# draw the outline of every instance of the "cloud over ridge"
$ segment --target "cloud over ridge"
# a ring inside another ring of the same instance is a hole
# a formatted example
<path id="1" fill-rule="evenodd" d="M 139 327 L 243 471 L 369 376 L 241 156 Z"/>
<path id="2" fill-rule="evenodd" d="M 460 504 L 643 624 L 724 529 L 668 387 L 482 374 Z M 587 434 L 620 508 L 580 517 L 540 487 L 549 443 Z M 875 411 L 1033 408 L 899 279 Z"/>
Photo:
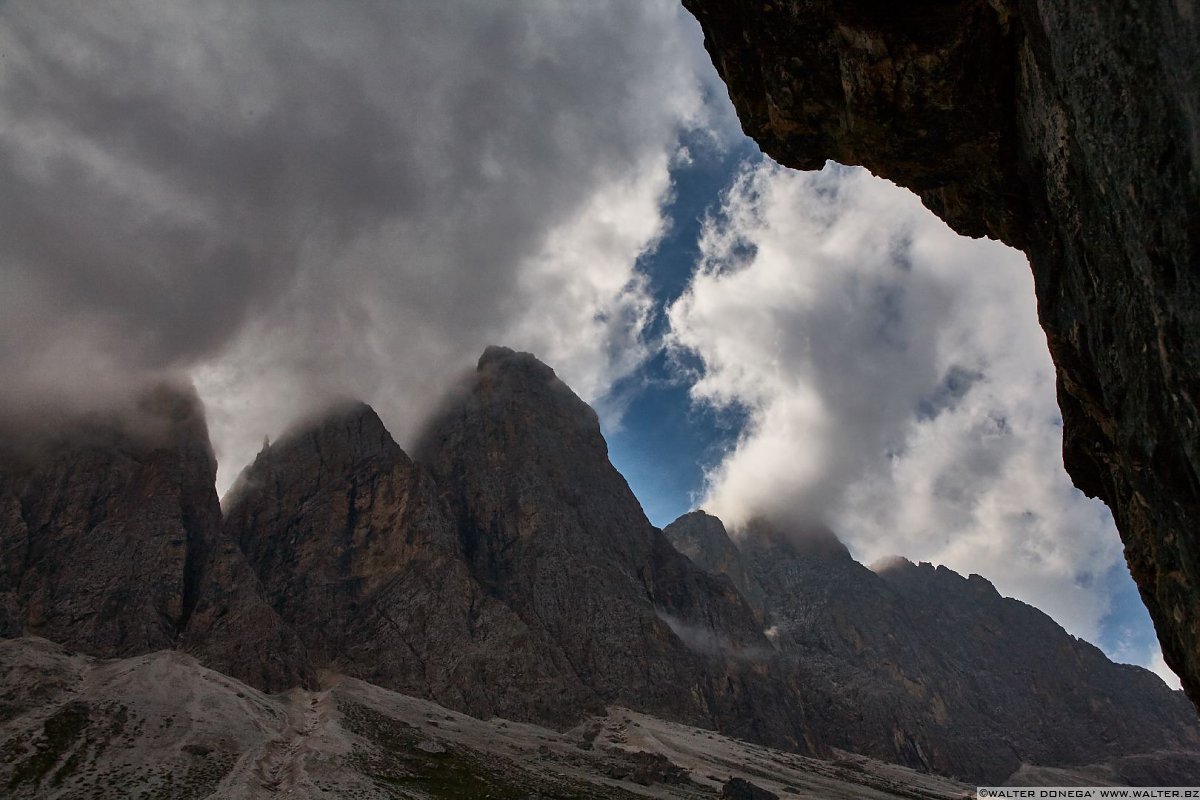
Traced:
<path id="1" fill-rule="evenodd" d="M 208 403 L 223 462 L 236 470 L 265 431 L 333 395 L 371 398 L 403 437 L 450 379 L 492 341 L 538 350 L 589 396 L 596 396 L 645 357 L 640 333 L 650 301 L 634 264 L 661 233 L 669 164 L 681 130 L 700 124 L 706 112 L 696 71 L 698 40 L 681 25 L 683 11 L 671 3 L 477 4 L 410 2 L 125 2 L 111 4 L 15 2 L 0 8 L 0 241 L 5 287 L 0 306 L 0 367 L 10 377 L 2 399 L 9 406 L 122 386 L 169 371 L 192 371 Z"/>
<path id="2" fill-rule="evenodd" d="M 989 576 L 1003 592 L 1042 607 L 1078 635 L 1095 638 L 1108 607 L 1103 579 L 1121 563 L 1120 543 L 1107 509 L 1074 489 L 1061 465 L 1061 422 L 1054 394 L 1053 368 L 1036 318 L 1030 273 L 1022 255 L 992 241 L 958 238 L 907 192 L 862 170 L 830 164 L 820 173 L 794 173 L 765 162 L 744 171 L 701 236 L 701 266 L 687 292 L 671 309 L 672 346 L 699 357 L 703 366 L 691 394 L 698 403 L 745 408 L 750 420 L 735 446 L 709 475 L 705 507 L 736 525 L 758 511 L 785 517 L 798 526 L 829 524 L 867 562 L 895 553 Z"/>

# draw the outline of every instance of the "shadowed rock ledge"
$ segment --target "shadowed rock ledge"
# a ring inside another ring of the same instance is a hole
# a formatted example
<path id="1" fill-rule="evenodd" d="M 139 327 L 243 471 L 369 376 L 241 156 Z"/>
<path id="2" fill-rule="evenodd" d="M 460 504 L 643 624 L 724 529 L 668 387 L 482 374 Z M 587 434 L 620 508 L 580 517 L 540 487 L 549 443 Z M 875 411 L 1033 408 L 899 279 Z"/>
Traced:
<path id="1" fill-rule="evenodd" d="M 917 193 L 928 207 L 963 235 L 994 237 L 1028 253 L 1034 274 L 1039 314 L 1057 370 L 1058 396 L 1064 419 L 1064 462 L 1077 487 L 1111 506 L 1131 570 L 1153 619 L 1167 660 L 1195 704 L 1200 702 L 1200 549 L 1195 526 L 1200 517 L 1200 279 L 1200 27 L 1192 0 L 1092 4 L 1066 0 L 931 0 L 899 6 L 870 0 L 682 0 L 704 27 L 705 44 L 747 131 L 774 160 L 797 169 L 819 169 L 827 159 L 862 166 Z"/>

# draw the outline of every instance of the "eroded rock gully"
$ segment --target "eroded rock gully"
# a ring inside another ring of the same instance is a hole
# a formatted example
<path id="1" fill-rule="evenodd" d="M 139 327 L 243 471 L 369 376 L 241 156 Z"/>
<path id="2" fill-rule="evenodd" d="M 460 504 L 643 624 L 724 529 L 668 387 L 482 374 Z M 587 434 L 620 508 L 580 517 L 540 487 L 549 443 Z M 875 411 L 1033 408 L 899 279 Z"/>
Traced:
<path id="1" fill-rule="evenodd" d="M 1064 419 L 1064 461 L 1077 486 L 1111 506 L 1131 570 L 1153 619 L 1167 660 L 1195 704 L 1200 702 L 1200 551 L 1195 528 L 1200 516 L 1200 439 L 1197 408 L 1200 392 L 1200 99 L 1200 10 L 1192 0 L 1092 3 L 1063 0 L 930 0 L 900 5 L 862 0 L 682 0 L 703 26 L 706 46 L 729 91 L 745 131 L 780 164 L 800 169 L 819 169 L 827 159 L 860 166 L 916 192 L 930 208 L 963 235 L 994 237 L 1027 252 L 1034 273 L 1039 313 L 1057 369 L 1058 396 Z"/>

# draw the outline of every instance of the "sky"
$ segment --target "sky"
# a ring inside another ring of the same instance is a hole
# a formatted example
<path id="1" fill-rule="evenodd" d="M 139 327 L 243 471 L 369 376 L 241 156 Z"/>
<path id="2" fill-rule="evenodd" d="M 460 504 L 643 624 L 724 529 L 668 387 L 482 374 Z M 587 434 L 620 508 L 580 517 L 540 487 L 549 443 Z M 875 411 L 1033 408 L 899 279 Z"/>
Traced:
<path id="1" fill-rule="evenodd" d="M 673 1 L 526 2 L 122 0 L 105 3 L 0 2 L 0 371 L 0 410 L 34 416 L 55 405 L 85 411 L 170 374 L 190 377 L 206 404 L 223 490 L 262 444 L 298 418 L 348 396 L 372 403 L 402 445 L 412 442 L 443 394 L 490 343 L 533 351 L 599 411 L 613 458 L 656 525 L 701 506 L 735 526 L 756 514 L 769 514 L 795 530 L 827 524 L 867 563 L 893 553 L 987 576 L 1004 593 L 1037 606 L 1118 660 L 1149 666 L 1170 681 L 1105 507 L 1074 490 L 1064 472 L 1052 367 L 1036 317 L 1031 278 L 1023 256 L 994 242 L 958 238 L 905 191 L 852 166 L 796 173 L 771 163 L 744 137 L 692 19 Z"/>

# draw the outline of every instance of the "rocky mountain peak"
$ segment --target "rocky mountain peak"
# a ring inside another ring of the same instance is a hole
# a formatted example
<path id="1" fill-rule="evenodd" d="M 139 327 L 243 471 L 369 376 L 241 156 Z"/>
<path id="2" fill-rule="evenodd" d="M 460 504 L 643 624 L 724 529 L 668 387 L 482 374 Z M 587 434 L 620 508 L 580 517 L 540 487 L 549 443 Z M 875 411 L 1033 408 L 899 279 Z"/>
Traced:
<path id="1" fill-rule="evenodd" d="M 334 406 L 322 414 L 310 417 L 295 424 L 275 442 L 266 444 L 251 464 L 244 468 L 223 502 L 227 508 L 237 504 L 237 498 L 255 483 L 271 479 L 282 469 L 298 479 L 301 475 L 311 489 L 333 476 L 341 476 L 354 469 L 368 468 L 370 464 L 397 459 L 407 461 L 407 457 L 394 441 L 375 411 L 367 404 L 357 401 L 345 401 Z"/>
<path id="2" fill-rule="evenodd" d="M 555 645 L 480 587 L 467 566 L 454 524 L 430 474 L 404 454 L 369 405 L 348 402 L 303 422 L 258 455 L 228 499 L 225 530 L 244 550 L 272 607 L 301 638 L 316 665 L 486 717 L 495 715 L 557 723 L 597 707 L 593 696 L 564 665 Z"/>
<path id="3" fill-rule="evenodd" d="M 423 434 L 416 449 L 417 460 L 427 467 L 452 506 L 463 511 L 460 529 L 468 558 L 475 562 L 483 581 L 493 568 L 503 571 L 503 562 L 520 555 L 516 542 L 567 548 L 582 556 L 596 550 L 617 555 L 627 567 L 644 562 L 651 547 L 648 522 L 628 485 L 608 460 L 608 452 L 595 412 L 535 356 L 501 347 L 489 347 L 480 359 L 478 369 L 448 401 Z M 570 524 L 557 525 L 530 516 L 535 508 L 571 511 Z M 510 515 L 518 511 L 526 516 L 516 525 Z"/>
<path id="4" fill-rule="evenodd" d="M 298 447 L 313 446 L 324 449 L 341 450 L 354 457 L 362 458 L 383 454 L 394 455 L 399 449 L 381 419 L 372 407 L 362 401 L 345 401 L 334 406 L 314 421 L 310 420 L 307 425 L 293 426 L 292 431 L 281 439 L 280 445 Z"/>
<path id="5" fill-rule="evenodd" d="M 886 573 L 891 573 L 902 574 L 909 571 L 917 569 L 917 564 L 905 557 L 900 555 L 890 555 L 880 558 L 868 565 L 871 570 L 877 574 L 882 576 Z"/>
<path id="6" fill-rule="evenodd" d="M 517 351 L 509 347 L 498 345 L 487 345 L 477 361 L 477 371 L 483 371 L 494 368 L 503 369 L 524 369 L 550 377 L 555 377 L 554 370 L 539 360 L 534 354 L 524 351 Z"/>
<path id="7" fill-rule="evenodd" d="M 597 415 L 591 407 L 580 398 L 556 375 L 555 371 L 532 354 L 494 345 L 486 348 L 478 361 L 475 374 L 468 382 L 463 410 L 477 415 L 482 419 L 503 417 L 513 426 L 538 429 L 546 436 L 569 436 L 569 443 L 577 456 L 590 451 L 603 460 L 607 458 L 607 445 L 601 434 Z"/>
<path id="8" fill-rule="evenodd" d="M 0 573 L 4 634 L 35 633 L 99 655 L 126 655 L 170 645 L 184 624 L 193 600 L 187 569 L 190 557 L 215 522 L 209 503 L 215 466 L 200 403 L 194 392 L 162 386 L 109 413 L 67 420 L 52 429 L 35 429 L 5 442 L 0 457 L 0 537 L 4 558 Z"/>
<path id="9" fill-rule="evenodd" d="M 733 542 L 720 519 L 700 509 L 683 515 L 663 529 L 663 533 L 675 548 L 699 567 L 711 573 L 727 576 L 747 600 L 761 621 L 765 611 L 765 593 L 760 583 L 750 572 L 737 545 Z"/>
<path id="10" fill-rule="evenodd" d="M 610 462 L 595 412 L 532 355 L 489 347 L 475 372 L 428 428 L 417 451 L 417 461 L 428 469 L 450 509 L 471 573 L 480 584 L 561 649 L 572 671 L 605 702 L 616 702 L 711 726 L 754 726 L 756 737 L 807 749 L 798 696 L 786 693 L 786 674 L 773 684 L 736 653 L 766 655 L 770 650 L 751 608 L 733 585 L 702 570 L 680 554 L 648 520 L 625 481 Z"/>
<path id="11" fill-rule="evenodd" d="M 387 557 L 400 558 L 399 544 L 418 546 L 438 540 L 439 546 L 453 547 L 429 482 L 395 442 L 375 411 L 364 402 L 342 402 L 323 413 L 298 422 L 276 441 L 265 446 L 253 463 L 244 469 L 226 499 L 226 528 L 247 554 L 271 596 L 298 581 L 317 580 L 318 562 L 309 564 L 310 575 L 299 574 L 293 568 L 303 549 L 337 573 L 347 568 L 361 577 L 368 561 L 378 580 L 389 580 Z M 372 515 L 385 505 L 398 519 L 374 519 Z M 361 558 L 364 562 L 346 565 L 338 559 Z M 396 532 L 401 517 L 409 526 L 408 531 Z"/>
<path id="12" fill-rule="evenodd" d="M 788 523 L 763 515 L 753 517 L 734 531 L 733 536 L 741 545 L 743 549 L 786 559 L 801 559 L 807 562 L 852 563 L 857 566 L 847 547 L 835 533 L 826 526 Z"/>

